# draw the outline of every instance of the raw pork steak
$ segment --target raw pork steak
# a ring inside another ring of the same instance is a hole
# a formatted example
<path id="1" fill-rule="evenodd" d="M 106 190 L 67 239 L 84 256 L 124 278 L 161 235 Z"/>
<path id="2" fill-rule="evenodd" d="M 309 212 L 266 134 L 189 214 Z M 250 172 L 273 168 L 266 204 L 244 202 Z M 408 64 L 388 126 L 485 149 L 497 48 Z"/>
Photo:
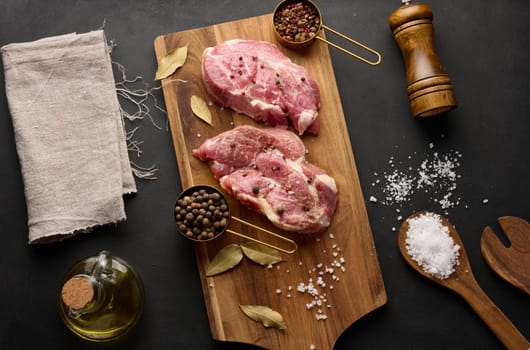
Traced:
<path id="1" fill-rule="evenodd" d="M 335 181 L 321 169 L 305 161 L 306 148 L 299 137 L 291 131 L 277 128 L 261 129 L 249 126 L 240 126 L 208 139 L 197 149 L 193 150 L 193 155 L 202 160 L 208 162 L 215 177 L 220 181 L 220 186 L 246 206 L 263 214 L 274 224 L 282 229 L 302 233 L 316 233 L 324 231 L 329 225 L 336 207 L 337 191 Z"/>
<path id="2" fill-rule="evenodd" d="M 318 110 L 320 103 L 320 96 L 318 86 L 309 72 L 303 67 L 294 63 L 287 57 L 272 43 L 260 41 L 233 39 L 212 47 L 206 48 L 202 57 L 202 75 L 207 91 L 217 103 L 272 126 L 287 128 L 289 119 L 300 135 L 306 131 L 313 134 L 317 134 L 319 129 Z"/>

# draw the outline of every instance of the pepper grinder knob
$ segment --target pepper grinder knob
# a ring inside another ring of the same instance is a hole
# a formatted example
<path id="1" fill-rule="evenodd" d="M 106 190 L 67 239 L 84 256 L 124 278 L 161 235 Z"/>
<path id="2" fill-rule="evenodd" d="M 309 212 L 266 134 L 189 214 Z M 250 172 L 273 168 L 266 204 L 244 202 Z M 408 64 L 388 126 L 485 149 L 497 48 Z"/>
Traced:
<path id="1" fill-rule="evenodd" d="M 432 22 L 433 18 L 432 10 L 426 5 L 421 3 L 410 4 L 402 0 L 404 4 L 392 13 L 389 18 L 389 25 L 396 41 L 401 50 L 406 69 L 407 79 L 407 90 L 410 106 L 414 117 L 428 117 L 440 114 L 456 108 L 457 104 L 450 78 L 440 62 L 435 49 L 433 34 L 434 30 Z"/>

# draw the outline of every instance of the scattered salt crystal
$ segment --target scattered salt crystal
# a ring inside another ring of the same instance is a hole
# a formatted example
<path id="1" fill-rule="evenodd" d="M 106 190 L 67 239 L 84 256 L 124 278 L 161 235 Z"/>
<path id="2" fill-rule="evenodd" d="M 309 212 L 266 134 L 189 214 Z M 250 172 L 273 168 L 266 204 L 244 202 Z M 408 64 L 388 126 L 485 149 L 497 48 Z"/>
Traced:
<path id="1" fill-rule="evenodd" d="M 434 146 L 433 143 L 429 143 L 429 147 L 431 150 Z"/>
<path id="2" fill-rule="evenodd" d="M 314 344 L 311 344 L 309 348 L 311 349 L 309 350 L 315 350 L 316 348 Z"/>
<path id="3" fill-rule="evenodd" d="M 373 196 L 370 196 L 369 201 L 370 199 L 370 202 L 376 203 L 377 202 L 377 198 Z"/>
<path id="4" fill-rule="evenodd" d="M 308 277 L 307 281 L 300 282 L 295 286 L 289 285 L 285 288 L 275 290 L 277 294 L 285 294 L 289 300 L 292 296 L 290 292 L 294 289 L 300 294 L 306 296 L 303 298 L 309 298 L 303 304 L 307 310 L 313 313 L 317 320 L 325 320 L 329 317 L 322 310 L 322 308 L 331 308 L 327 298 L 326 291 L 330 291 L 334 289 L 332 282 L 336 283 L 340 280 L 338 276 L 334 274 L 334 267 L 345 273 L 345 267 L 340 265 L 346 261 L 343 256 L 338 253 L 342 250 L 336 242 L 331 244 L 333 255 L 337 258 L 330 262 L 319 262 L 307 269 Z M 327 233 L 330 239 L 334 238 L 333 233 Z M 301 260 L 299 262 L 300 267 L 304 265 Z M 321 238 L 325 241 L 325 236 Z"/>
<path id="5" fill-rule="evenodd" d="M 305 284 L 303 282 L 299 282 L 301 283 L 297 286 L 297 291 L 302 292 L 300 293 L 304 293 L 306 289 Z"/>
<path id="6" fill-rule="evenodd" d="M 410 200 L 420 190 L 424 193 L 432 195 L 430 200 L 438 204 L 444 209 L 453 208 L 459 204 L 461 199 L 455 192 L 457 188 L 457 180 L 462 177 L 455 172 L 460 165 L 462 154 L 456 151 L 451 151 L 446 154 L 442 154 L 435 152 L 427 156 L 424 160 L 420 160 L 416 167 L 410 166 L 400 169 L 392 167 L 391 171 L 383 173 L 382 177 L 383 183 L 381 189 L 384 195 L 382 199 L 378 198 L 378 203 L 385 205 L 401 204 Z M 392 164 L 402 164 L 395 161 L 393 157 L 390 158 Z M 378 184 L 379 179 L 376 179 L 375 183 Z M 413 159 L 410 155 L 407 159 Z M 435 146 L 430 143 L 431 148 Z"/>
<path id="7" fill-rule="evenodd" d="M 398 203 L 406 201 L 413 192 L 413 183 L 415 180 L 415 178 L 406 175 L 396 170 L 394 172 L 388 175 L 384 175 L 387 181 L 387 184 L 385 188 L 385 192 L 387 193 L 386 201 L 393 201 Z"/>
<path id="8" fill-rule="evenodd" d="M 317 280 L 317 285 L 324 287 L 325 287 L 326 284 L 324 282 L 321 276 L 319 276 Z"/>
<path id="9" fill-rule="evenodd" d="M 455 270 L 455 265 L 458 265 L 459 250 L 460 246 L 454 243 L 453 239 L 449 236 L 449 230 L 442 222 L 439 215 L 432 213 L 424 213 L 416 217 L 408 219 L 409 227 L 406 236 L 406 244 L 407 252 L 411 257 L 415 261 L 420 265 L 425 272 L 430 274 L 439 279 L 445 279 L 451 275 Z"/>
<path id="10" fill-rule="evenodd" d="M 484 199 L 483 202 L 485 204 L 486 204 L 490 201 L 488 199 Z"/>
<path id="11" fill-rule="evenodd" d="M 450 191 L 449 193 L 445 194 L 443 198 L 439 200 L 438 201 L 438 202 L 441 206 L 442 209 L 446 209 L 452 207 L 453 207 L 454 202 L 450 201 L 450 196 L 451 198 L 452 194 Z"/>
<path id="12" fill-rule="evenodd" d="M 325 320 L 327 319 L 327 315 L 323 314 L 317 314 L 316 317 L 317 320 Z"/>

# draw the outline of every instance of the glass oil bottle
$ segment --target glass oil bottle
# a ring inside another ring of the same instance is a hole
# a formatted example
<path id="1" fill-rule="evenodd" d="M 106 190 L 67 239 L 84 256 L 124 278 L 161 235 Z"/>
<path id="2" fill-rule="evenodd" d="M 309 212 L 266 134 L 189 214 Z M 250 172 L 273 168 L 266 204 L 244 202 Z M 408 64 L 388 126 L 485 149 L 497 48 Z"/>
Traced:
<path id="1" fill-rule="evenodd" d="M 71 331 L 84 339 L 97 342 L 111 341 L 127 333 L 137 322 L 142 312 L 144 299 L 144 290 L 142 282 L 136 271 L 125 261 L 112 255 L 106 251 L 102 251 L 99 255 L 86 258 L 73 265 L 64 277 L 62 289 L 58 299 L 60 316 Z"/>

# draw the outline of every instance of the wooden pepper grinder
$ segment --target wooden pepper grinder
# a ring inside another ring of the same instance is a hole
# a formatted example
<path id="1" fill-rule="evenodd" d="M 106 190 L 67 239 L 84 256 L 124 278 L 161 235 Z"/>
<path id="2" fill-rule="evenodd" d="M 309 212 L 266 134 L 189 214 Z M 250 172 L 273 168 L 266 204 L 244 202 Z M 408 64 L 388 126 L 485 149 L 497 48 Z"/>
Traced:
<path id="1" fill-rule="evenodd" d="M 455 108 L 457 105 L 451 81 L 440 61 L 435 50 L 433 32 L 433 13 L 427 5 L 420 3 L 411 4 L 407 1 L 402 0 L 403 4 L 389 16 L 389 25 L 396 41 L 401 50 L 406 68 L 407 76 L 409 102 L 414 117 L 428 117 L 440 114 Z"/>

